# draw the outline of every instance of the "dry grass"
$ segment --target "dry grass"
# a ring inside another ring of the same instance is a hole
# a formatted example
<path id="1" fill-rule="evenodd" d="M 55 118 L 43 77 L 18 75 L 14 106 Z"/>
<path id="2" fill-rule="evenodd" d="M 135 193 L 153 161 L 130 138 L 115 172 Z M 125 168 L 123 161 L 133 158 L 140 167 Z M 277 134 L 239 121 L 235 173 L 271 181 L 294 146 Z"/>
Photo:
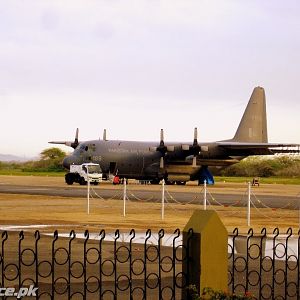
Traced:
<path id="1" fill-rule="evenodd" d="M 87 199 L 83 198 L 66 198 L 62 197 L 0 194 L 1 214 L 1 225 L 51 225 L 48 230 L 53 231 L 53 227 L 63 231 L 74 229 L 82 231 L 86 229 L 97 232 L 103 229 L 111 230 L 120 229 L 129 230 L 132 228 L 145 230 L 149 228 L 155 230 L 162 228 L 172 232 L 175 228 L 183 229 L 185 225 L 195 209 L 204 209 L 201 205 L 188 204 L 190 205 L 171 204 L 165 205 L 165 216 L 163 221 L 161 217 L 161 204 L 157 203 L 146 203 L 128 202 L 126 208 L 126 217 L 123 216 L 123 202 L 119 200 L 102 200 L 94 199 L 90 200 L 90 214 L 87 214 Z M 299 223 L 298 210 L 279 209 L 275 210 L 265 208 L 257 210 L 252 208 L 251 215 L 251 226 L 258 230 L 264 227 L 271 229 L 278 227 L 285 229 L 289 227 L 297 228 Z M 247 231 L 246 208 L 234 207 L 220 207 L 214 206 L 209 208 L 217 211 L 221 219 L 230 233 L 236 227 L 243 231 Z"/>

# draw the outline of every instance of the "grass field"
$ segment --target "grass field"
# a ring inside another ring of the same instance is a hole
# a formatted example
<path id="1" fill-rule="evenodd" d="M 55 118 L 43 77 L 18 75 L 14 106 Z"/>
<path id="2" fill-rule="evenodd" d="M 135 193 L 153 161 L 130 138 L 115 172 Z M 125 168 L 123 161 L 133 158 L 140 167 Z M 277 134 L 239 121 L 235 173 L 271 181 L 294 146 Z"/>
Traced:
<path id="1" fill-rule="evenodd" d="M 262 177 L 261 176 L 260 181 L 262 184 L 285 184 L 292 185 L 292 184 L 296 185 L 300 185 L 300 177 L 284 178 L 286 177 Z M 215 179 L 216 182 L 234 182 L 238 183 L 245 182 L 251 182 L 253 178 L 254 177 L 226 177 L 216 176 Z"/>
<path id="2" fill-rule="evenodd" d="M 24 171 L 20 169 L 0 169 L 0 175 L 17 176 L 37 176 L 56 177 L 63 177 L 65 174 L 65 172 L 42 172 L 38 171 L 34 172 L 32 171 L 30 172 Z"/>

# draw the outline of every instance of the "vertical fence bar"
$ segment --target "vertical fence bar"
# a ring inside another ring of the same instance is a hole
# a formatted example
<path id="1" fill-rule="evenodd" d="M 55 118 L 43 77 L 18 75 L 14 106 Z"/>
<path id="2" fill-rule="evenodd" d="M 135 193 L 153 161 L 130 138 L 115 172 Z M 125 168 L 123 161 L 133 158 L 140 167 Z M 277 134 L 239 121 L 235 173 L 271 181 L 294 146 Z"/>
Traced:
<path id="1" fill-rule="evenodd" d="M 103 286 L 102 288 L 103 278 L 102 262 L 103 256 L 102 245 L 105 238 L 105 230 L 101 230 L 99 236 L 100 236 L 99 245 L 99 299 L 102 299 L 103 297 Z"/>
<path id="2" fill-rule="evenodd" d="M 208 209 L 207 208 L 207 182 L 208 181 L 204 180 L 204 205 L 203 203 L 204 207 L 204 210 Z"/>
<path id="3" fill-rule="evenodd" d="M 23 230 L 19 232 L 19 236 L 18 251 L 18 277 L 19 281 L 18 285 L 19 284 L 18 288 L 20 289 L 22 284 L 21 273 L 22 275 L 22 251 L 21 244 L 24 239 L 24 234 Z"/>
<path id="4" fill-rule="evenodd" d="M 84 256 L 83 259 L 84 259 L 83 263 L 83 267 L 84 283 L 84 290 L 83 295 L 84 295 L 83 299 L 87 299 L 87 243 L 89 239 L 89 231 L 87 230 L 85 230 L 84 236 L 85 238 L 83 252 L 84 252 Z"/>
<path id="5" fill-rule="evenodd" d="M 246 258 L 246 276 L 245 274 L 246 282 L 246 291 L 244 292 L 248 292 L 249 286 L 249 258 L 251 257 L 250 250 L 251 242 L 251 238 L 252 238 L 254 233 L 252 228 L 251 227 L 248 231 L 247 237 L 247 241 Z"/>
<path id="6" fill-rule="evenodd" d="M 298 245 L 297 254 L 298 254 L 297 257 L 297 299 L 300 299 L 300 286 L 299 288 L 300 280 L 300 257 L 299 259 L 300 255 L 300 228 L 298 231 L 298 235 L 297 242 L 298 240 L 297 247 Z"/>
<path id="7" fill-rule="evenodd" d="M 191 299 L 189 298 L 190 296 L 187 287 L 192 284 L 195 284 L 195 282 L 192 282 L 191 276 L 192 264 L 196 263 L 194 262 L 191 254 L 192 252 L 192 241 L 194 237 L 193 234 L 193 229 L 191 228 L 190 227 L 186 233 L 186 230 L 183 231 L 183 249 L 185 249 L 185 257 L 183 257 L 182 262 L 182 289 L 181 293 L 182 299 Z"/>
<path id="8" fill-rule="evenodd" d="M 176 263 L 177 259 L 176 252 L 177 249 L 176 244 L 176 239 L 178 239 L 180 235 L 180 231 L 178 228 L 174 231 L 174 235 L 176 235 L 173 239 L 172 247 L 173 247 L 172 251 L 173 253 L 172 260 L 173 278 L 173 284 L 172 299 L 176 299 Z"/>
<path id="9" fill-rule="evenodd" d="M 119 239 L 120 235 L 119 229 L 115 231 L 114 248 L 114 282 L 115 280 L 114 289 L 114 299 L 117 299 L 118 291 L 118 284 L 117 267 L 117 261 L 118 263 L 117 254 L 117 249 L 118 251 L 117 244 L 117 240 Z"/>
<path id="10" fill-rule="evenodd" d="M 39 259 L 38 246 L 38 242 L 40 239 L 40 234 L 38 230 L 36 230 L 34 235 L 35 237 L 35 278 L 35 288 L 38 288 L 39 286 Z M 39 289 L 37 289 L 36 292 L 37 299 L 39 299 Z"/>
<path id="11" fill-rule="evenodd" d="M 158 279 L 159 295 L 159 299 L 163 299 L 162 292 L 162 267 L 163 269 L 161 262 L 161 248 L 162 240 L 164 236 L 164 231 L 165 230 L 161 229 L 158 234 L 158 268 L 159 266 L 158 273 Z"/>
<path id="12" fill-rule="evenodd" d="M 0 251 L 2 251 L 1 255 L 2 255 L 1 263 L 2 265 L 2 269 L 1 267 L 2 271 L 1 282 L 1 287 L 4 287 L 5 285 L 5 278 L 4 274 L 5 268 L 5 242 L 6 242 L 8 238 L 8 234 L 7 231 L 4 231 L 2 234 L 2 247 L 1 245 L 2 250 Z"/>
<path id="13" fill-rule="evenodd" d="M 235 241 L 239 234 L 238 228 L 235 228 L 233 232 L 233 240 L 232 244 L 233 242 L 232 253 L 232 291 L 230 292 L 234 293 L 235 291 L 235 251 L 236 243 Z"/>
<path id="14" fill-rule="evenodd" d="M 134 298 L 133 297 L 133 291 L 132 276 L 133 272 L 132 255 L 132 246 L 133 240 L 135 237 L 135 231 L 133 228 L 130 232 L 130 236 L 131 236 L 129 244 L 129 266 L 130 264 L 129 273 L 129 281 L 130 295 L 130 299 Z"/>
<path id="15" fill-rule="evenodd" d="M 274 236 L 273 237 L 273 252 L 272 267 L 273 271 L 272 278 L 272 291 L 271 289 L 272 297 L 270 298 L 274 299 L 275 291 L 275 286 L 276 280 L 275 282 L 276 268 L 276 249 L 276 238 L 278 237 L 279 233 L 279 229 L 277 228 L 276 227 L 273 231 Z"/>
<path id="16" fill-rule="evenodd" d="M 55 300 L 55 262 L 56 264 L 55 255 L 55 244 L 58 239 L 58 231 L 56 230 L 55 229 L 54 236 L 52 243 L 52 256 L 51 273 L 52 284 L 51 287 L 51 299 Z"/>
<path id="17" fill-rule="evenodd" d="M 289 271 L 288 264 L 289 260 L 287 259 L 289 258 L 288 253 L 288 247 L 289 239 L 292 235 L 292 228 L 288 228 L 287 232 L 287 236 L 285 246 L 285 277 L 284 279 L 285 285 L 284 287 L 285 291 L 284 293 L 287 297 L 288 293 L 288 275 Z"/>
<path id="18" fill-rule="evenodd" d="M 267 234 L 266 228 L 263 228 L 261 231 L 260 247 L 259 252 L 259 256 L 260 261 L 259 268 L 259 299 L 262 299 L 263 295 L 262 294 L 262 282 L 263 274 L 262 276 L 263 264 L 263 254 L 264 256 L 263 249 L 264 249 L 263 247 Z"/>
<path id="19" fill-rule="evenodd" d="M 69 254 L 68 261 L 68 299 L 71 299 L 71 277 L 72 259 L 72 242 L 76 237 L 75 231 L 73 230 L 71 230 L 69 237 L 70 237 L 68 249 L 68 256 Z"/>
<path id="20" fill-rule="evenodd" d="M 142 299 L 147 299 L 147 289 L 148 285 L 147 280 L 148 276 L 147 275 L 147 265 L 148 257 L 147 252 L 148 248 L 147 247 L 147 243 L 151 236 L 151 229 L 148 229 L 146 232 L 146 236 L 144 246 L 144 298 Z"/>

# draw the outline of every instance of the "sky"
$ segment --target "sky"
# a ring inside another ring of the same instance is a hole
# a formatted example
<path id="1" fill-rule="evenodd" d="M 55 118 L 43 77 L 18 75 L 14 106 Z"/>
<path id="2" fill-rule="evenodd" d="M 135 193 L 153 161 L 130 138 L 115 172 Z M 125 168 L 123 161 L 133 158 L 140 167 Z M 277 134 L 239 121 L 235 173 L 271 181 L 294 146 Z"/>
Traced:
<path id="1" fill-rule="evenodd" d="M 159 141 L 160 128 L 164 128 L 166 141 L 193 141 L 193 128 L 198 127 L 199 141 L 206 142 L 231 138 L 234 134 L 254 87 L 261 86 L 265 88 L 267 104 L 269 142 L 300 143 L 300 1 L 254 0 L 134 0 L 130 1 L 116 0 L 0 0 L 0 153 L 31 157 L 36 156 L 43 150 L 51 146 L 47 141 L 58 140 L 74 140 L 75 129 L 79 127 L 79 140 L 99 139 L 106 127 L 108 139 Z M 73 149 L 62 146 L 62 150 L 69 151 Z"/>

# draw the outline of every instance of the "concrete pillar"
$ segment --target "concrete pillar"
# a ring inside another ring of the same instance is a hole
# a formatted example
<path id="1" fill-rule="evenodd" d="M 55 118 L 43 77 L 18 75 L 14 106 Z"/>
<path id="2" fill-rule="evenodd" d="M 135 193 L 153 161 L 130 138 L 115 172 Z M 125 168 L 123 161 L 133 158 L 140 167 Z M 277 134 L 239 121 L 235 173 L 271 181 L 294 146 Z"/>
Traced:
<path id="1" fill-rule="evenodd" d="M 227 273 L 228 263 L 228 232 L 215 211 L 205 210 L 196 210 L 191 217 L 184 229 L 183 236 L 183 243 L 187 246 L 187 250 L 190 260 L 183 260 L 183 273 L 186 274 L 186 278 L 188 285 L 192 284 L 196 286 L 197 290 L 201 293 L 204 287 L 209 287 L 215 290 L 228 291 L 228 277 Z M 183 299 L 188 299 L 188 296 L 185 290 L 183 290 Z M 193 231 L 193 235 L 188 234 L 191 228 Z"/>

